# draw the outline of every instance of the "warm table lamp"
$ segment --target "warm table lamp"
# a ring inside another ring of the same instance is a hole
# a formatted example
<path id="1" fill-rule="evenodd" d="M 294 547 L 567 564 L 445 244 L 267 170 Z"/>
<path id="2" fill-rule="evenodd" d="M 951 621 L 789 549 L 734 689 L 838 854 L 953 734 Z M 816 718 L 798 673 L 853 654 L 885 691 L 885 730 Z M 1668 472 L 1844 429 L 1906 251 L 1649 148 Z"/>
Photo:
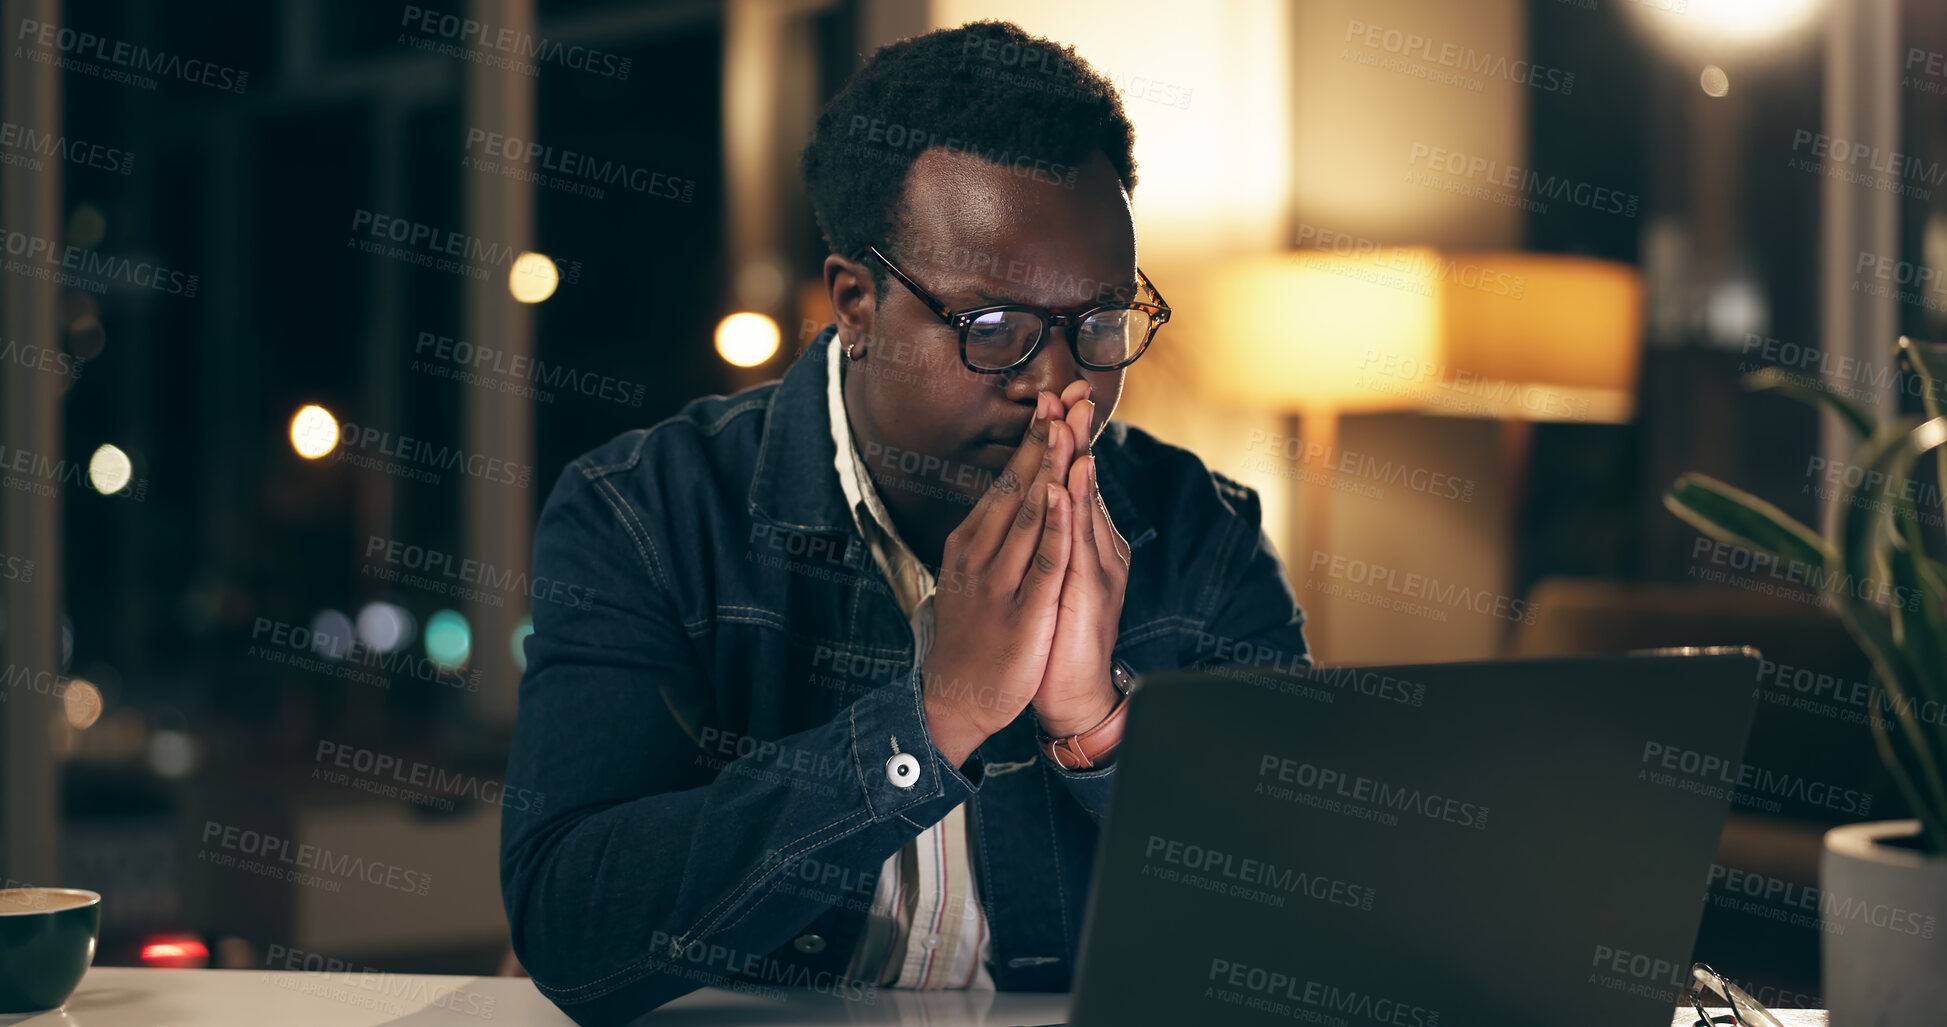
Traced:
<path id="1" fill-rule="evenodd" d="M 1515 252 L 1452 253 L 1445 258 L 1460 266 L 1491 269 L 1510 290 L 1508 296 L 1486 287 L 1445 286 L 1445 362 L 1452 374 L 1486 382 L 1473 392 L 1492 399 L 1493 416 L 1522 423 L 1569 420 L 1592 423 L 1628 423 L 1633 417 L 1641 354 L 1643 290 L 1639 274 L 1629 265 L 1592 258 Z"/>
<path id="2" fill-rule="evenodd" d="M 1505 423 L 1516 467 L 1525 461 L 1528 426 L 1537 419 L 1621 423 L 1632 418 L 1641 347 L 1641 281 L 1628 265 L 1586 258 L 1526 253 L 1446 253 L 1422 247 L 1368 248 L 1347 254 L 1308 250 L 1247 258 L 1225 264 L 1205 283 L 1195 314 L 1186 306 L 1177 318 L 1198 347 L 1204 390 L 1218 399 L 1288 412 L 1288 436 L 1336 453 L 1339 414 L 1407 410 L 1498 419 Z M 1293 503 L 1290 537 L 1301 541 L 1307 554 L 1327 546 L 1330 460 L 1321 463 L 1301 503 Z"/>

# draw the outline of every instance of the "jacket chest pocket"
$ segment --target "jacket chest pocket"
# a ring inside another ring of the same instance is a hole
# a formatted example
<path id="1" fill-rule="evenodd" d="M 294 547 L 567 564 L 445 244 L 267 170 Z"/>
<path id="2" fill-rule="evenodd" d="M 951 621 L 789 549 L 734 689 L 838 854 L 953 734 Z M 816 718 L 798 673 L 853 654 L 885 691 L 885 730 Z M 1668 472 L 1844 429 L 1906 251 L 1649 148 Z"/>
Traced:
<path id="1" fill-rule="evenodd" d="M 887 639 L 851 639 L 834 625 L 815 623 L 823 618 L 805 618 L 814 622 L 788 632 L 766 625 L 720 624 L 717 641 L 717 694 L 723 720 L 761 738 L 776 738 L 827 723 L 869 691 L 907 678 L 912 666 L 912 646 Z"/>

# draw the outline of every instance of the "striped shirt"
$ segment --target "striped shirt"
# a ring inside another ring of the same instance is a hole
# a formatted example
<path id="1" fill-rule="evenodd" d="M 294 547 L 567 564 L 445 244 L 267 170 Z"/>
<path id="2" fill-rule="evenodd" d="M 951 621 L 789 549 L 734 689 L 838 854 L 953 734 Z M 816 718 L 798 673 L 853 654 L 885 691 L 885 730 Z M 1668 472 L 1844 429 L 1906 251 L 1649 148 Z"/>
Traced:
<path id="1" fill-rule="evenodd" d="M 879 874 L 868 925 L 847 975 L 887 987 L 921 989 L 994 989 L 987 966 L 992 949 L 973 874 L 971 823 L 962 804 L 887 860 Z M 923 661 L 930 648 L 934 626 L 935 578 L 900 537 L 855 448 L 843 399 L 842 380 L 846 361 L 836 333 L 828 347 L 828 396 L 837 474 L 857 526 L 913 629 L 916 661 Z"/>

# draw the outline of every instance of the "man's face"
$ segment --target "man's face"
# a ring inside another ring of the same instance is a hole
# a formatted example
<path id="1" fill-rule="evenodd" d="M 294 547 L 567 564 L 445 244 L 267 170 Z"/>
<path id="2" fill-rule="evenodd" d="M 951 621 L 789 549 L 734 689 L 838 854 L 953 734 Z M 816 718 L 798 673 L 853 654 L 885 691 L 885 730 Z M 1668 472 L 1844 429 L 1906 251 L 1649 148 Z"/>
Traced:
<path id="1" fill-rule="evenodd" d="M 1030 362 L 1005 374 L 978 374 L 961 364 L 958 334 L 890 273 L 874 308 L 869 277 L 847 270 L 864 266 L 832 257 L 825 268 L 843 340 L 856 343 L 857 361 L 848 368 L 848 404 L 866 464 L 880 479 L 917 479 L 927 495 L 956 494 L 969 508 L 1010 458 L 1043 390 L 1058 394 L 1078 379 L 1088 381 L 1096 408 L 1094 433 L 1111 417 L 1119 397 L 1123 371 L 1086 371 L 1075 362 L 1066 330 L 1049 330 Z M 1134 232 L 1129 200 L 1106 157 L 1097 152 L 1067 183 L 1049 181 L 1049 173 L 991 164 L 969 155 L 936 148 L 919 155 L 906 182 L 903 234 L 886 253 L 918 284 L 954 311 L 992 304 L 1019 303 L 1071 314 L 1104 303 L 1148 299 L 1136 293 Z"/>

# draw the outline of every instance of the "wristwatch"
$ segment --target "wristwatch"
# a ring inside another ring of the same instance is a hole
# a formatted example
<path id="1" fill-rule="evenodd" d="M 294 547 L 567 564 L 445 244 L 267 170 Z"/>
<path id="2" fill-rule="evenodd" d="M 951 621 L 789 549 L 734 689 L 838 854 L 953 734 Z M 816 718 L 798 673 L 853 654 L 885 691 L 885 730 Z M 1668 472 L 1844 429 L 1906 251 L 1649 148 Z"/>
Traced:
<path id="1" fill-rule="evenodd" d="M 1041 737 L 1042 753 L 1065 770 L 1093 769 L 1097 761 L 1111 753 L 1120 742 L 1134 681 L 1134 674 L 1121 660 L 1112 658 L 1110 672 L 1111 682 L 1122 696 L 1114 709 L 1102 722 L 1085 732 L 1061 738 Z"/>

